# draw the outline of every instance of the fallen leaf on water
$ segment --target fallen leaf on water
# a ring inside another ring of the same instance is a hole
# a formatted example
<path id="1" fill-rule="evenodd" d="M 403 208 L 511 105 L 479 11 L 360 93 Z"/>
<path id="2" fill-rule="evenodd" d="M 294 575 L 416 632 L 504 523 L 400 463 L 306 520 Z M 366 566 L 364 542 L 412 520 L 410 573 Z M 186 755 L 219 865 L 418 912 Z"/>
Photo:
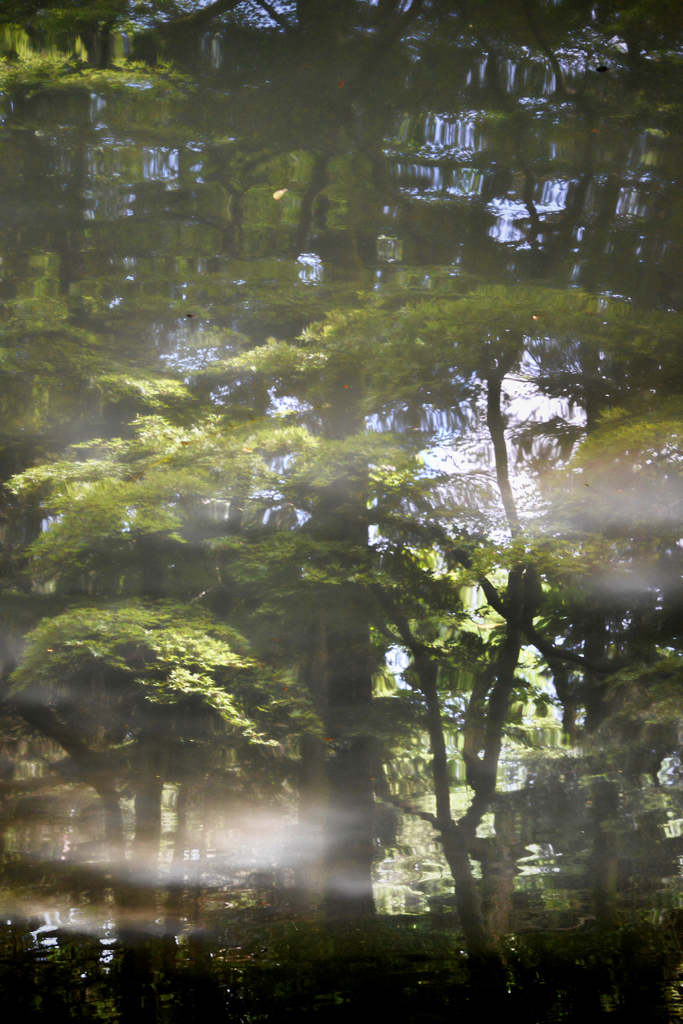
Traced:
<path id="1" fill-rule="evenodd" d="M 343 80 L 339 82 L 339 86 L 340 88 L 344 86 L 345 82 L 344 80 Z"/>
<path id="2" fill-rule="evenodd" d="M 288 192 L 288 188 L 286 188 L 275 191 L 272 198 L 278 201 L 284 196 L 284 194 Z"/>

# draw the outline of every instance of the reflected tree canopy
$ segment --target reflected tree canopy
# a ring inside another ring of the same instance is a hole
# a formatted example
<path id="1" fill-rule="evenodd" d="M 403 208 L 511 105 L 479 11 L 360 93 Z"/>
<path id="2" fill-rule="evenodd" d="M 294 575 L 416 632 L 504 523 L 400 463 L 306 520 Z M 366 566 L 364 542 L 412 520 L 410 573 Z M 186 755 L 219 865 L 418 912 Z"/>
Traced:
<path id="1" fill-rule="evenodd" d="M 12 979 L 30 971 L 60 1017 L 182 1021 L 202 1006 L 246 1020 L 402 1006 L 410 1021 L 532 1010 L 540 1022 L 639 1012 L 651 1019 L 679 1020 L 683 670 L 683 329 L 681 160 L 683 23 L 675 0 L 591 3 L 318 0 L 43 4 L 7 3 L 0 28 L 0 570 L 2 910 L 6 1001 L 35 1020 L 47 1010 Z"/>

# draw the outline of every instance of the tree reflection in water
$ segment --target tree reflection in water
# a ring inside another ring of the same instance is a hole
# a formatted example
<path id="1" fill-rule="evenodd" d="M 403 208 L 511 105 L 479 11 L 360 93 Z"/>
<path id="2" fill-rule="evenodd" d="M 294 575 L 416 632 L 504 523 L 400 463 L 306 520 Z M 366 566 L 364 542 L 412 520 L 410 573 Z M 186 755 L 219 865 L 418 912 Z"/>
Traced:
<path id="1" fill-rule="evenodd" d="M 316 1013 L 340 1020 L 363 1008 L 417 1021 L 500 1012 L 551 1021 L 609 1014 L 679 1019 L 681 564 L 680 20 L 676 3 L 452 4 L 443 0 L 133 5 L 85 4 L 13 3 L 2 28 L 1 269 L 2 666 L 3 998 L 15 1016 L 178 1021 L 211 1012 L 248 1020 Z"/>

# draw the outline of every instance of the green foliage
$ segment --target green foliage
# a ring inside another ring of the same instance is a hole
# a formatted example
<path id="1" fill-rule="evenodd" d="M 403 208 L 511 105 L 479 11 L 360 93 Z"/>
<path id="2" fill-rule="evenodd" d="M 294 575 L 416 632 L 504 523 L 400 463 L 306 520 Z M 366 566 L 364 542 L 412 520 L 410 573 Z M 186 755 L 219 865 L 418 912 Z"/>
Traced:
<path id="1" fill-rule="evenodd" d="M 167 409 L 175 407 L 186 408 L 192 404 L 192 396 L 185 384 L 174 378 L 162 378 L 157 374 L 141 372 L 137 374 L 130 371 L 124 373 L 100 373 L 92 379 L 92 383 L 102 394 L 105 400 L 114 401 L 131 398 L 139 404 L 155 409 Z"/>
<path id="2" fill-rule="evenodd" d="M 671 201 L 678 171 L 679 73 L 660 30 L 670 12 L 647 4 L 471 4 L 464 21 L 439 2 L 420 6 L 409 47 L 393 38 L 388 57 L 372 48 L 406 11 L 393 4 L 322 4 L 298 4 L 302 22 L 295 33 L 245 28 L 255 9 L 244 5 L 206 53 L 197 27 L 133 37 L 133 55 L 148 48 L 149 61 L 122 61 L 106 32 L 130 19 L 181 21 L 187 9 L 177 4 L 18 6 L 30 31 L 64 30 L 59 53 L 10 52 L 0 65 L 6 112 L 1 170 L 19 198 L 3 252 L 2 351 L 4 603 L 13 605 L 8 651 L 28 642 L 14 677 L 16 697 L 32 690 L 94 747 L 114 747 L 117 782 L 136 782 L 135 757 L 155 728 L 194 744 L 202 717 L 208 780 L 221 779 L 226 746 L 236 753 L 234 776 L 307 776 L 299 755 L 318 740 L 319 770 L 339 768 L 352 742 L 370 738 L 384 760 L 405 759 L 400 792 L 429 791 L 428 717 L 416 650 L 434 667 L 450 757 L 461 745 L 475 683 L 494 679 L 506 641 L 505 620 L 483 598 L 483 575 L 506 597 L 509 573 L 521 567 L 537 577 L 525 613 L 557 647 L 627 670 L 589 673 L 561 663 L 524 650 L 510 684 L 506 742 L 532 744 L 554 728 L 550 707 L 574 713 L 603 693 L 612 724 L 636 736 L 679 715 L 680 569 L 680 313 L 674 284 L 677 230 Z M 505 437 L 522 528 L 513 541 L 500 499 L 486 417 L 487 378 L 502 376 Z M 530 208 L 548 182 L 571 182 L 563 211 L 537 212 L 536 234 Z M 479 139 L 460 148 L 428 136 L 436 123 L 475 126 Z M 374 680 L 375 701 L 342 704 L 356 677 Z M 495 237 L 498 211 L 519 206 L 509 241 Z M 393 647 L 410 656 L 398 686 L 385 661 Z M 555 58 L 586 77 L 577 85 L 549 72 Z M 631 78 L 627 70 L 650 45 L 659 52 Z M 519 103 L 521 74 L 539 86 Z M 609 76 L 591 72 L 598 59 L 609 62 Z M 444 187 L 421 183 L 437 168 Z M 651 247 L 637 258 L 639 231 Z M 537 403 L 528 417 L 520 394 Z"/>
<path id="3" fill-rule="evenodd" d="M 150 537 L 182 545 L 203 538 L 206 559 L 217 558 L 235 584 L 268 596 L 268 607 L 324 583 L 366 585 L 382 580 L 403 595 L 421 593 L 438 618 L 457 608 L 457 588 L 483 574 L 510 567 L 520 558 L 532 558 L 549 582 L 588 580 L 615 552 L 594 528 L 579 541 L 557 537 L 557 511 L 538 523 L 526 546 L 474 545 L 472 569 L 452 580 L 435 555 L 428 523 L 439 524 L 443 538 L 494 527 L 499 521 L 498 500 L 485 464 L 486 436 L 478 437 L 481 379 L 496 359 L 515 369 L 528 351 L 535 359 L 534 380 L 551 396 L 568 394 L 578 402 L 586 388 L 584 371 L 560 363 L 561 341 L 581 334 L 581 360 L 600 349 L 600 360 L 628 398 L 634 360 L 659 358 L 677 329 L 677 318 L 634 314 L 625 304 L 542 288 L 483 288 L 459 298 L 406 305 L 396 313 L 375 302 L 364 308 L 331 314 L 323 324 L 309 327 L 297 343 L 268 342 L 214 363 L 210 372 L 226 392 L 254 399 L 272 382 L 274 398 L 296 403 L 292 411 L 255 416 L 242 406 L 223 416 L 203 408 L 189 428 L 161 415 L 138 418 L 134 438 L 91 443 L 95 457 L 82 462 L 83 445 L 77 446 L 76 459 L 35 466 L 12 482 L 12 491 L 23 501 L 39 500 L 50 523 L 30 549 L 32 572 L 44 581 L 55 579 L 70 585 L 90 573 L 91 585 L 124 593 L 139 564 L 135 546 Z M 659 406 L 653 423 L 640 425 L 641 441 L 634 440 L 631 422 L 609 414 L 568 468 L 591 465 L 600 450 L 610 461 L 629 429 L 629 452 L 665 443 L 660 460 L 668 460 L 674 421 Z M 99 389 L 169 407 L 187 418 L 196 400 L 186 383 L 121 373 L 97 376 Z M 348 518 L 361 495 L 368 523 L 377 525 L 383 568 L 373 567 L 373 552 L 349 546 Z M 426 466 L 423 452 L 445 442 L 470 462 L 464 470 L 437 472 Z M 253 543 L 213 536 L 235 502 L 241 504 L 241 520 Z M 347 497 L 327 509 L 323 495 L 341 479 L 349 481 Z M 610 475 L 602 471 L 595 493 L 580 497 L 580 511 L 610 486 Z M 358 430 L 359 417 L 379 417 L 383 430 Z M 313 517 L 309 525 L 298 529 L 296 514 Z M 564 500 L 564 517 L 573 507 Z"/>
<path id="4" fill-rule="evenodd" d="M 10 97 L 22 96 L 28 99 L 38 91 L 50 91 L 105 90 L 112 92 L 129 89 L 149 89 L 153 87 L 158 95 L 171 99 L 184 99 L 193 89 L 191 78 L 179 72 L 169 63 L 159 62 L 153 68 L 139 61 L 113 60 L 106 69 L 91 67 L 79 60 L 74 61 L 62 55 L 50 54 L 38 54 L 29 52 L 10 59 L 0 59 L 0 92 Z"/>
<path id="5" fill-rule="evenodd" d="M 134 601 L 105 607 L 81 606 L 44 621 L 27 636 L 27 648 L 12 683 L 13 694 L 39 685 L 57 693 L 74 688 L 83 695 L 99 680 L 114 693 L 133 690 L 133 698 L 150 704 L 180 705 L 192 698 L 215 710 L 235 733 L 255 744 L 277 746 L 285 737 L 278 731 L 273 739 L 273 729 L 315 727 L 315 718 L 303 693 L 288 679 L 271 672 L 249 654 L 247 642 L 232 629 L 197 606 L 167 602 L 151 604 Z"/>

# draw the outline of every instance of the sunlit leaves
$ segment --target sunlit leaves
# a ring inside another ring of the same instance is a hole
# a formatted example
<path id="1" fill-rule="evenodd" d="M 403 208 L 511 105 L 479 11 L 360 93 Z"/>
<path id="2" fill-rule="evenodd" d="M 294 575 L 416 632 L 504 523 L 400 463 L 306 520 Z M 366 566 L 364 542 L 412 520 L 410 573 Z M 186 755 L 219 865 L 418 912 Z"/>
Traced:
<path id="1" fill-rule="evenodd" d="M 178 704 L 192 697 L 215 711 L 240 735 L 260 744 L 277 743 L 283 738 L 270 739 L 261 731 L 268 728 L 268 717 L 259 712 L 259 705 L 273 705 L 275 722 L 292 727 L 297 718 L 314 728 L 316 722 L 302 694 L 294 684 L 283 687 L 282 679 L 272 674 L 247 653 L 248 645 L 244 638 L 200 608 L 171 602 L 151 604 L 137 601 L 100 608 L 86 606 L 73 609 L 54 618 L 46 619 L 27 637 L 27 650 L 12 681 L 15 694 L 37 684 L 56 690 L 73 687 L 86 693 L 92 679 L 101 679 L 114 690 L 133 687 L 139 701 L 168 705 Z"/>
<path id="2" fill-rule="evenodd" d="M 107 70 L 75 62 L 62 55 L 25 52 L 13 60 L 0 60 L 0 91 L 9 95 L 47 89 L 91 90 L 96 88 L 110 90 L 121 90 L 129 87 L 140 88 L 153 88 L 159 94 L 175 98 L 183 97 L 192 90 L 191 80 L 168 64 L 160 62 L 153 68 L 139 62 L 113 60 Z"/>
<path id="3" fill-rule="evenodd" d="M 192 403 L 192 396 L 185 384 L 179 380 L 150 373 L 128 371 L 119 373 L 113 372 L 96 375 L 93 379 L 93 384 L 107 400 L 113 401 L 131 398 L 150 408 L 168 409 L 177 406 L 186 407 Z"/>

